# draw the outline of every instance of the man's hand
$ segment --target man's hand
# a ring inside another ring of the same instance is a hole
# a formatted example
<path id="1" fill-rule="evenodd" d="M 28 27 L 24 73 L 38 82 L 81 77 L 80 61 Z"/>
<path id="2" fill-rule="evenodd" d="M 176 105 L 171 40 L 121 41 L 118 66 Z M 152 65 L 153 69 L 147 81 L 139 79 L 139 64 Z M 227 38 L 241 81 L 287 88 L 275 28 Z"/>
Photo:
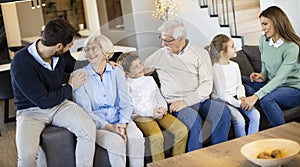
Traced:
<path id="1" fill-rule="evenodd" d="M 249 110 L 247 111 L 251 110 L 251 109 L 254 105 L 258 99 L 258 96 L 255 94 L 251 96 L 245 98 L 243 102 L 241 104 L 241 108 L 244 110 Z"/>
<path id="2" fill-rule="evenodd" d="M 178 100 L 174 102 L 170 105 L 170 112 L 172 113 L 173 112 L 177 112 L 184 108 L 188 106 L 186 102 L 183 100 Z"/>
<path id="3" fill-rule="evenodd" d="M 83 70 L 80 70 L 76 71 L 75 75 L 74 72 L 70 74 L 69 80 L 68 83 L 73 89 L 74 90 L 75 90 L 80 87 L 86 82 L 87 78 L 86 74 Z"/>
<path id="4" fill-rule="evenodd" d="M 240 97 L 240 100 L 243 102 L 246 98 L 247 97 Z"/>
<path id="5" fill-rule="evenodd" d="M 265 78 L 262 74 L 258 73 L 254 73 L 254 72 L 250 74 L 250 78 L 251 82 L 255 82 L 253 81 L 258 82 L 264 82 L 265 80 Z"/>

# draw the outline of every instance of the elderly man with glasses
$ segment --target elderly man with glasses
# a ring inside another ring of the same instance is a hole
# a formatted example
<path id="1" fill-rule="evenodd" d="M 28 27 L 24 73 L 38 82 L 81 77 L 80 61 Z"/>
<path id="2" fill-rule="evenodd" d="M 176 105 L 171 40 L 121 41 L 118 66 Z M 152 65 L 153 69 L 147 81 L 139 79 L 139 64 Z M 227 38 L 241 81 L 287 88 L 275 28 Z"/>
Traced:
<path id="1" fill-rule="evenodd" d="M 163 25 L 159 27 L 159 31 L 161 32 L 162 48 L 158 50 L 147 58 L 144 62 L 144 66 L 152 69 L 156 69 L 161 85 L 161 91 L 169 106 L 169 112 L 171 113 L 183 122 L 189 128 L 189 135 L 187 147 L 187 152 L 202 148 L 203 139 L 205 139 L 211 136 L 211 144 L 216 144 L 227 140 L 230 127 L 230 111 L 224 103 L 215 101 L 209 98 L 212 90 L 213 80 L 211 61 L 208 52 L 202 48 L 192 45 L 186 37 L 186 29 L 182 22 L 177 20 L 170 20 L 163 23 Z M 209 127 L 212 133 L 207 136 L 202 136 L 202 124 L 204 129 Z"/>

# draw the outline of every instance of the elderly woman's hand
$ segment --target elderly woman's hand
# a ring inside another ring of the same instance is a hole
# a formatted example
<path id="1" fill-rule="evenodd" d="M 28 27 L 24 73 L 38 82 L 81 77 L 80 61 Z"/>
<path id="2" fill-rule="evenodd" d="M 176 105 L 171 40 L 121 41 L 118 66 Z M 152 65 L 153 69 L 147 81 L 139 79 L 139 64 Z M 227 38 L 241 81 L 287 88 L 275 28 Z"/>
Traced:
<path id="1" fill-rule="evenodd" d="M 125 143 L 127 143 L 127 136 L 126 129 L 127 125 L 125 124 L 116 124 L 116 126 L 118 130 L 119 135 L 121 135 L 121 136 L 124 140 Z"/>
<path id="2" fill-rule="evenodd" d="M 108 61 L 108 63 L 113 67 L 111 68 L 115 68 L 117 66 L 123 69 L 122 66 L 112 61 Z"/>
<path id="3" fill-rule="evenodd" d="M 108 124 L 105 126 L 105 130 L 107 130 L 118 134 L 123 138 L 125 143 L 127 143 L 127 139 L 126 130 L 127 125 L 125 124 Z"/>

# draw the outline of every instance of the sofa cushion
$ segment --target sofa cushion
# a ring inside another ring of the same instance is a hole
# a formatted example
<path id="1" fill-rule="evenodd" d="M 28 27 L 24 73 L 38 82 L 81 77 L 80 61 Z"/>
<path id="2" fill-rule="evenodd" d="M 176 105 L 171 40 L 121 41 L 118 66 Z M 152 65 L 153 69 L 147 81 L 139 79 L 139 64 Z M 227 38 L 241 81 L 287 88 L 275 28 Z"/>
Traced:
<path id="1" fill-rule="evenodd" d="M 236 57 L 231 59 L 233 61 L 237 63 L 238 63 L 241 73 L 244 76 L 250 76 L 250 75 L 254 70 L 251 65 L 249 60 L 245 54 L 242 50 L 241 50 L 237 52 L 237 56 Z"/>
<path id="2" fill-rule="evenodd" d="M 257 46 L 244 45 L 243 47 L 242 45 L 242 49 L 245 53 L 253 68 L 255 72 L 261 72 L 261 55 L 259 49 L 259 47 Z"/>
<path id="3" fill-rule="evenodd" d="M 74 67 L 74 70 L 80 69 L 88 65 L 89 63 L 89 61 L 87 60 L 77 60 Z"/>

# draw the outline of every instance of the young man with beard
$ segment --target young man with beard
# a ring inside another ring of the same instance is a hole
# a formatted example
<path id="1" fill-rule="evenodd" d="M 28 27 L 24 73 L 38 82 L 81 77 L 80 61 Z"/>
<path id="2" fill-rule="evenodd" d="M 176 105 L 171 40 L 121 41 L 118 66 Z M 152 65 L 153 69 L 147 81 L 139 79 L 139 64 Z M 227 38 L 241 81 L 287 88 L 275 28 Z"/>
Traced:
<path id="1" fill-rule="evenodd" d="M 86 79 L 86 75 L 80 72 L 75 75 L 71 75 L 75 64 L 75 60 L 71 55 L 69 50 L 73 43 L 76 34 L 78 30 L 71 25 L 66 21 L 62 19 L 55 19 L 48 22 L 45 28 L 41 38 L 16 53 L 11 65 L 11 71 L 12 83 L 17 111 L 16 141 L 18 154 L 18 167 L 32 167 L 36 166 L 36 160 L 40 139 L 40 135 L 46 125 L 51 124 L 57 126 L 66 128 L 77 136 L 77 143 L 75 156 L 76 158 L 76 166 L 92 166 L 94 154 L 96 129 L 94 123 L 84 111 L 77 105 L 67 99 L 72 96 L 72 90 L 76 89 L 82 85 Z M 67 84 L 63 84 L 62 80 L 64 72 L 71 74 Z"/>

